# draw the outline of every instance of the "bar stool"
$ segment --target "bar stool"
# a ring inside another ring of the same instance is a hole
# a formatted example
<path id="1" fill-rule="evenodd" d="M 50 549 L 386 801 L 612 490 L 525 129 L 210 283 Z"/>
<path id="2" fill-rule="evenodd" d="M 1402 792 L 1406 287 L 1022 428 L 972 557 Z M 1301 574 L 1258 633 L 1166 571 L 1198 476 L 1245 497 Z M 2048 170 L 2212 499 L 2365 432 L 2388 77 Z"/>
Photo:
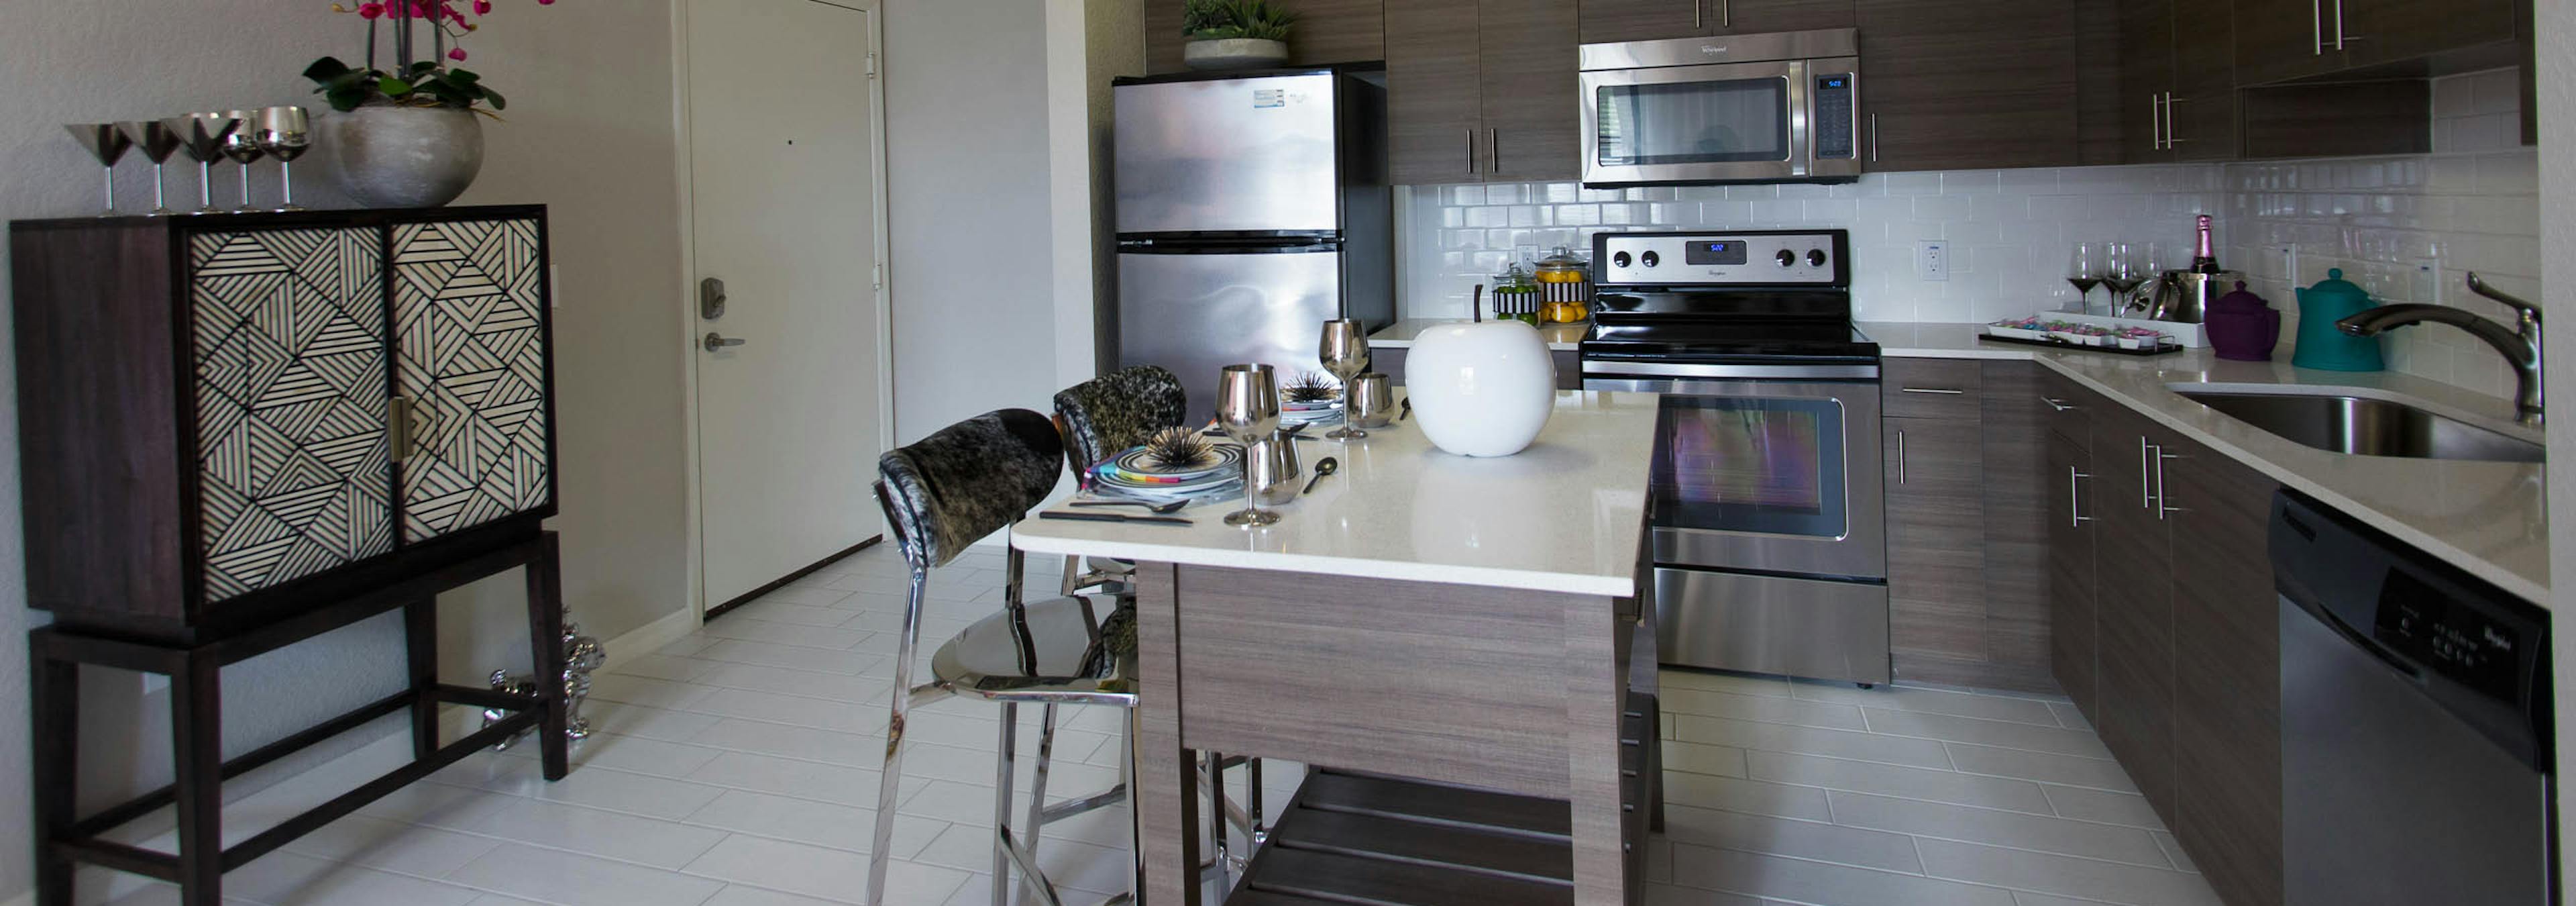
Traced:
<path id="1" fill-rule="evenodd" d="M 1084 490 L 1089 491 L 1094 465 L 1147 442 L 1158 431 L 1187 425 L 1187 396 L 1176 374 L 1155 364 L 1126 367 L 1065 389 L 1054 396 L 1055 422 L 1063 436 L 1067 460 Z M 1269 830 L 1263 825 L 1262 771 L 1259 759 L 1216 756 L 1217 774 L 1208 778 L 1213 814 L 1222 816 L 1255 847 L 1267 840 Z M 1134 591 L 1129 581 L 1134 564 L 1115 560 L 1094 561 L 1084 570 L 1081 557 L 1066 557 L 1061 593 L 1069 595 L 1088 589 L 1118 597 L 1124 610 L 1132 611 Z M 1244 806 L 1224 798 L 1221 771 L 1243 766 L 1248 784 Z M 1213 865 L 1241 869 L 1244 858 L 1231 853 L 1224 833 L 1213 833 Z"/>
<path id="2" fill-rule="evenodd" d="M 1133 774 L 1122 768 L 1122 782 L 1109 790 L 1047 807 L 1046 787 L 1059 704 L 1107 704 L 1127 708 L 1128 745 L 1134 740 L 1134 636 L 1132 603 L 1120 606 L 1103 622 L 1090 599 L 1076 595 L 1029 603 L 1023 599 L 1021 551 L 1008 551 L 1004 609 L 969 626 L 932 655 L 931 681 L 914 687 L 912 675 L 929 570 L 952 561 L 972 544 L 1017 520 L 1051 492 L 1063 469 L 1062 441 L 1048 418 L 1024 409 L 1004 409 L 958 423 L 880 457 L 875 491 L 911 574 L 904 626 L 900 637 L 868 883 L 868 903 L 882 905 L 908 708 L 951 695 L 1000 703 L 994 834 L 993 903 L 1008 903 L 1014 868 L 1026 890 L 1047 906 L 1061 906 L 1060 894 L 1038 866 L 1036 851 L 1045 824 L 1126 800 Z M 1031 799 L 1020 834 L 1009 823 L 1016 762 L 1017 707 L 1024 703 L 1044 706 Z M 1135 888 L 1110 903 L 1129 902 Z"/>

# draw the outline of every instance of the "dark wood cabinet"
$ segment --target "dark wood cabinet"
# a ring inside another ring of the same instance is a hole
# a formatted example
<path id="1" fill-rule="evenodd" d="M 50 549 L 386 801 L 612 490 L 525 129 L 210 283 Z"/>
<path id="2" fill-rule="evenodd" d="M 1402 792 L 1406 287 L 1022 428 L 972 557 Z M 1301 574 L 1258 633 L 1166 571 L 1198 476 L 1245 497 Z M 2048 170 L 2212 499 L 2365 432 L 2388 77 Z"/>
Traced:
<path id="1" fill-rule="evenodd" d="M 2177 839 L 2226 902 L 2240 906 L 2282 902 L 2281 781 L 2278 612 L 2266 537 L 2274 482 L 2239 464 L 2187 442 L 2167 440 L 2163 491 L 2172 543 L 2175 704 L 2175 763 L 2180 778 L 2172 818 Z"/>
<path id="2" fill-rule="evenodd" d="M 1389 7 L 1405 5 L 1378 0 L 1270 0 L 1277 7 L 1299 14 L 1290 42 L 1290 65 L 1319 65 L 1377 61 L 1385 58 L 1385 18 Z M 1183 0 L 1149 0 L 1143 11 L 1148 74 L 1184 72 Z"/>
<path id="3" fill-rule="evenodd" d="M 2165 136 L 2168 149 L 2176 159 L 2191 161 L 2233 160 L 2240 156 L 2237 99 L 2232 35 L 2231 0 L 2170 0 L 2172 61 L 2169 94 L 2166 103 Z"/>
<path id="4" fill-rule="evenodd" d="M 2234 0 L 2232 18 L 2234 37 L 2232 53 L 2240 84 L 2259 84 L 2296 79 L 2341 70 L 2345 65 L 2343 54 L 2332 47 L 2325 6 L 2335 0 Z"/>
<path id="5" fill-rule="evenodd" d="M 2053 376 L 2041 381 L 2038 414 L 2048 424 L 2049 560 L 2052 659 L 2060 684 L 2093 722 L 2106 744 L 2226 903 L 2232 906 L 2277 906 L 2282 898 L 2281 777 L 2277 611 L 2266 542 L 2274 483 L 2254 470 L 2168 431 L 2120 405 Z M 2065 428 L 2086 428 L 2088 437 L 2071 436 Z"/>
<path id="6" fill-rule="evenodd" d="M 2046 460 L 2040 484 L 2047 491 L 2047 588 L 2050 611 L 2050 661 L 2060 687 L 2087 718 L 2098 722 L 2098 628 L 2095 597 L 2096 517 L 2098 506 L 2091 496 L 2094 480 L 2090 455 L 2082 444 L 2054 431 L 2046 432 Z"/>
<path id="7" fill-rule="evenodd" d="M 2171 161 L 2172 155 L 2165 142 L 2165 98 L 2174 83 L 2173 0 L 2117 0 L 2119 31 L 2111 52 L 2119 60 L 2119 124 L 2122 137 L 2120 163 Z"/>
<path id="8" fill-rule="evenodd" d="M 2161 453 L 2144 417 L 2123 409 L 2095 412 L 2092 457 L 2097 484 L 2096 596 L 2098 637 L 2097 730 L 2156 812 L 2171 824 L 2178 779 L 2174 755 L 2174 711 L 2172 559 L 2168 526 L 2154 488 Z"/>
<path id="9" fill-rule="evenodd" d="M 1580 37 L 1583 43 L 1629 42 L 1727 34 L 1739 34 L 1852 27 L 1854 14 L 1852 0 L 1580 0 Z"/>
<path id="10" fill-rule="evenodd" d="M 1952 676 L 1988 661 L 1984 600 L 1981 425 L 1976 419 L 1888 418 L 1883 423 L 1890 629 L 1894 673 L 1899 679 L 1924 680 Z"/>
<path id="11" fill-rule="evenodd" d="M 1390 114 L 1390 168 L 1398 184 L 1568 180 L 1580 177 L 1579 135 L 1573 111 L 1578 104 L 1575 8 L 1561 0 L 1426 0 L 1389 6 L 1384 19 Z"/>
<path id="12" fill-rule="evenodd" d="M 2520 54 L 2521 10 L 2530 4 L 2499 0 L 2466 0 L 2456 3 L 2434 3 L 2423 0 L 2238 0 L 2231 5 L 2235 30 L 2234 55 L 2239 85 L 2259 85 L 2336 75 L 2387 78 L 2448 74 L 2515 64 Z"/>
<path id="13" fill-rule="evenodd" d="M 259 623 L 367 585 L 404 555 L 506 527 L 525 535 L 555 507 L 544 209 L 521 207 L 29 221 L 11 228 L 25 505 L 28 532 L 28 600 L 64 625 L 166 639 Z"/>
<path id="14" fill-rule="evenodd" d="M 2037 381 L 2033 363 L 1955 359 L 1890 359 L 1884 364 L 1882 434 L 1893 672 L 1901 680 L 2035 691 L 2056 691 L 2050 665 L 2048 604 L 2045 599 L 2045 500 L 2028 477 L 2042 467 L 2039 420 L 2027 407 Z"/>
<path id="15" fill-rule="evenodd" d="M 1981 0 L 1973 3 L 1914 0 L 1856 0 L 1854 7 L 1866 74 L 1862 97 L 1868 170 L 1880 171 L 2071 166 L 2077 159 L 2077 48 L 2073 5 L 2062 0 Z"/>

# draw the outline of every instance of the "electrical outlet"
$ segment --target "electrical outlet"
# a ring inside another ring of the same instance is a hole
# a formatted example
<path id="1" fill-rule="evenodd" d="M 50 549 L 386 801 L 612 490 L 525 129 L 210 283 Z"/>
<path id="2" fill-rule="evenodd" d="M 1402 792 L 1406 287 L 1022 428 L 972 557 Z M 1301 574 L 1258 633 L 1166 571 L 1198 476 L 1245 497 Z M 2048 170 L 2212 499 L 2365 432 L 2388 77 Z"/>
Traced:
<path id="1" fill-rule="evenodd" d="M 2265 245 L 2261 249 L 2263 270 L 2279 277 L 2291 285 L 2298 285 L 2303 282 L 2297 270 L 2297 249 L 2294 244 Z"/>
<path id="2" fill-rule="evenodd" d="M 2432 304 L 2444 304 L 2441 288 L 2443 283 L 2439 258 L 2425 257 L 2416 259 L 2413 265 L 2409 298 L 2414 301 Z"/>
<path id="3" fill-rule="evenodd" d="M 1922 240 L 1917 243 L 1916 263 L 1918 275 L 1922 280 L 1939 282 L 1947 280 L 1950 265 L 1946 242 L 1937 240 Z"/>

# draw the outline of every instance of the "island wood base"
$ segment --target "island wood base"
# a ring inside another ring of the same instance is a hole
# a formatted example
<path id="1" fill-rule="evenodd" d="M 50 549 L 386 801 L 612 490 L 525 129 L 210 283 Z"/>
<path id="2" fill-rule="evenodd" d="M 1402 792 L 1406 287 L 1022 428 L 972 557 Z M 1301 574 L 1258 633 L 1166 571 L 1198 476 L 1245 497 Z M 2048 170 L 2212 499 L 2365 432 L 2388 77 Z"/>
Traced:
<path id="1" fill-rule="evenodd" d="M 1630 658 L 1642 608 L 1636 599 L 1460 585 L 1143 562 L 1137 565 L 1139 666 L 1137 816 L 1149 903 L 1197 905 L 1203 900 L 1196 878 L 1202 803 L 1192 752 L 1210 751 L 1287 759 L 1315 766 L 1456 785 L 1566 802 L 1573 904 L 1611 906 L 1636 902 L 1635 863 L 1642 854 L 1643 819 L 1655 796 L 1651 773 L 1628 763 L 1627 797 L 1637 809 L 1623 809 L 1623 714 L 1630 713 Z"/>

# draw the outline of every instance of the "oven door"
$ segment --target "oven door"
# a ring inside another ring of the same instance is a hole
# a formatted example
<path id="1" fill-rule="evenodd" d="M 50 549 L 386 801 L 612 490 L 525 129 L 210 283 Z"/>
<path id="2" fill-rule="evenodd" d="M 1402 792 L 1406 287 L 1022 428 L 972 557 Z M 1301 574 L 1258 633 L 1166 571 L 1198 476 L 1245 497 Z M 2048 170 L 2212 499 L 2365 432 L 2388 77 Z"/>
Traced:
<path id="1" fill-rule="evenodd" d="M 1594 185 L 1855 179 L 1861 171 L 1857 145 L 1857 58 L 1836 58 L 1587 71 L 1581 74 L 1583 122 L 1584 182 Z"/>
<path id="2" fill-rule="evenodd" d="M 1879 384 L 1871 380 L 1730 379 L 1652 379 L 1586 376 L 1585 389 L 1663 393 L 1649 498 L 1657 564 L 1863 580 L 1884 579 L 1886 572 L 1881 468 Z"/>

